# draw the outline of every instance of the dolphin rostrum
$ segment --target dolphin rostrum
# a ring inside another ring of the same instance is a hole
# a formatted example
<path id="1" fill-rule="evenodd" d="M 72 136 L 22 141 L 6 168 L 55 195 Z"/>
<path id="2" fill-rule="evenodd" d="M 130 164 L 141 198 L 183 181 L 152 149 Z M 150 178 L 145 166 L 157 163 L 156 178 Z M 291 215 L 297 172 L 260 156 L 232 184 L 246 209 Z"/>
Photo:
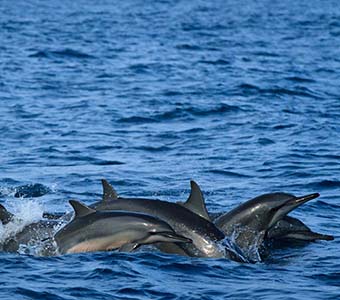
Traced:
<path id="1" fill-rule="evenodd" d="M 137 249 L 140 245 L 161 242 L 170 242 L 191 243 L 190 239 L 175 233 L 173 229 L 165 222 L 155 217 L 145 214 L 133 212 L 121 211 L 100 211 L 87 206 L 75 200 L 71 200 L 70 203 L 74 209 L 75 215 L 73 220 L 55 234 L 54 238 L 58 247 L 59 254 L 95 251 L 106 251 L 116 249 L 123 251 L 129 252 Z"/>
<path id="2" fill-rule="evenodd" d="M 240 205 L 219 217 L 215 220 L 215 224 L 227 235 L 225 236 L 233 237 L 237 246 L 245 253 L 254 247 L 258 250 L 262 245 L 263 242 L 271 228 L 281 220 L 290 212 L 299 206 L 320 196 L 316 193 L 300 197 L 295 197 L 295 196 L 283 193 L 273 193 L 262 195 L 248 201 Z"/>
<path id="3" fill-rule="evenodd" d="M 103 190 L 103 197 L 102 201 L 97 202 L 91 205 L 92 208 L 103 210 L 120 210 L 143 213 L 155 216 L 169 224 L 174 230 L 178 234 L 192 240 L 192 243 L 158 243 L 157 247 L 165 252 L 191 256 L 198 257 L 225 257 L 225 251 L 217 242 L 222 240 L 225 236 L 213 223 L 200 216 L 188 208 L 178 204 L 160 200 L 137 198 L 127 198 L 119 197 L 117 193 L 113 188 L 106 180 L 102 180 Z M 192 191 L 191 195 L 196 194 L 200 194 Z M 192 182 L 192 187 L 197 187 Z"/>

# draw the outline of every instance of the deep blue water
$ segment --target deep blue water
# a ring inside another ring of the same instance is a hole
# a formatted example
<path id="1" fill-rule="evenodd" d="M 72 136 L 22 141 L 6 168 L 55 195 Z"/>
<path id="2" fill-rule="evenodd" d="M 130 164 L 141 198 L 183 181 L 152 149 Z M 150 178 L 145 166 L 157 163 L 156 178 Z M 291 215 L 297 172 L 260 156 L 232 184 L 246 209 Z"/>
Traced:
<path id="1" fill-rule="evenodd" d="M 67 200 L 75 198 L 89 204 L 101 196 L 100 178 L 107 178 L 121 195 L 157 198 L 172 201 L 185 200 L 189 192 L 189 179 L 195 179 L 203 189 L 209 211 L 226 211 L 251 198 L 264 193 L 280 191 L 301 195 L 318 191 L 322 196 L 292 213 L 315 231 L 335 235 L 335 241 L 312 243 L 304 246 L 275 250 L 264 263 L 242 264 L 226 260 L 188 258 L 145 251 L 131 254 L 99 253 L 46 257 L 0 253 L 0 299 L 7 299 L 262 299 L 340 299 L 340 247 L 340 2 L 334 1 L 153 1 L 16 1 L 2 0 L 0 4 L 0 198 L 0 203 L 29 217 L 42 211 L 71 211 Z"/>

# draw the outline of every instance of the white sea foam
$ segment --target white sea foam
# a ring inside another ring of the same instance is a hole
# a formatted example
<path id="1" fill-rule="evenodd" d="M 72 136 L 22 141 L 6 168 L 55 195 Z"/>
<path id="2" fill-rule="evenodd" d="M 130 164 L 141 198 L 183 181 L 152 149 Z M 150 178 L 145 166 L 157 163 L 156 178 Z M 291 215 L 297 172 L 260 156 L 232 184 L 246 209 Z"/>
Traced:
<path id="1" fill-rule="evenodd" d="M 221 245 L 226 248 L 226 257 L 242 262 L 251 263 L 261 262 L 262 260 L 260 253 L 260 249 L 263 241 L 261 234 L 256 232 L 252 235 L 248 236 L 249 240 L 248 241 L 248 246 L 245 248 L 241 248 L 238 244 L 237 240 L 240 234 L 244 231 L 249 232 L 250 228 L 235 227 L 233 232 L 232 232 L 231 236 L 227 237 L 221 241 Z"/>
<path id="2" fill-rule="evenodd" d="M 43 207 L 40 203 L 35 200 L 31 200 L 25 199 L 25 201 L 21 201 L 19 200 L 14 203 L 7 203 L 9 204 L 4 206 L 12 213 L 13 213 L 14 217 L 8 224 L 4 225 L 1 224 L 0 229 L 0 243 L 4 242 L 8 238 L 12 236 L 21 231 L 24 227 L 41 219 L 44 211 Z"/>

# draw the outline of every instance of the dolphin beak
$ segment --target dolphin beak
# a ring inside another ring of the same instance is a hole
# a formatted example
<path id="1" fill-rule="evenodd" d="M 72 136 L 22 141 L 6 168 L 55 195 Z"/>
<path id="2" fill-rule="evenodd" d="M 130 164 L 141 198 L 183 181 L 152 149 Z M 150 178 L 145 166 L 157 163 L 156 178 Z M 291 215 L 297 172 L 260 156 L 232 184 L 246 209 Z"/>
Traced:
<path id="1" fill-rule="evenodd" d="M 320 196 L 320 194 L 318 193 L 312 193 L 314 194 L 304 195 L 306 196 L 297 197 L 290 199 L 284 204 L 284 206 L 288 205 L 289 206 L 293 206 L 292 210 L 299 206 L 303 204 Z"/>
<path id="2" fill-rule="evenodd" d="M 307 202 L 320 196 L 320 194 L 318 193 L 314 193 L 312 194 L 306 195 L 299 197 L 293 197 L 288 200 L 279 207 L 278 207 L 275 215 L 272 219 L 269 225 L 269 228 L 275 224 L 275 223 L 286 215 L 290 212 L 298 207 L 303 204 Z"/>

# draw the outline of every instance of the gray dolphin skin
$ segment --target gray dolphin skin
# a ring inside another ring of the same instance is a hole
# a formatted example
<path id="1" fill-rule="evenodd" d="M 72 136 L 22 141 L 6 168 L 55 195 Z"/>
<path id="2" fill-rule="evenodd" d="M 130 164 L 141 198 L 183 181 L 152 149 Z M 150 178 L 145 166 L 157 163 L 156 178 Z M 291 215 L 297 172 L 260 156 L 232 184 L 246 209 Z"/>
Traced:
<path id="1" fill-rule="evenodd" d="M 12 220 L 13 220 L 14 215 L 7 210 L 1 203 L 0 205 L 0 220 L 3 225 L 9 224 L 8 223 Z"/>
<path id="2" fill-rule="evenodd" d="M 70 202 L 75 212 L 73 220 L 56 233 L 54 237 L 58 247 L 59 254 L 86 252 L 93 251 L 106 251 L 116 249 L 127 252 L 137 249 L 140 245 L 161 242 L 170 242 L 191 243 L 191 239 L 176 234 L 172 228 L 165 222 L 155 217 L 141 213 L 122 211 L 100 211 L 89 207 L 77 201 L 71 200 Z"/>
<path id="3" fill-rule="evenodd" d="M 182 202 L 180 201 L 176 202 L 176 203 L 185 207 L 191 211 L 197 214 L 203 218 L 209 221 L 211 221 L 205 202 L 202 191 L 201 190 L 199 186 L 195 181 L 191 180 L 190 183 L 191 187 L 191 191 L 189 197 L 186 202 Z"/>
<path id="4" fill-rule="evenodd" d="M 319 240 L 334 240 L 334 237 L 330 235 L 327 235 L 314 232 L 305 224 L 301 220 L 287 215 L 277 222 L 274 226 L 269 229 L 265 238 L 267 240 L 276 240 L 278 241 L 283 240 L 287 240 L 299 242 L 300 241 L 311 242 Z M 213 222 L 217 219 L 227 213 L 217 212 L 219 213 L 209 213 L 209 217 Z M 295 196 L 291 194 L 281 193 L 282 197 L 286 196 L 287 200 Z M 277 193 L 273 193 L 273 197 L 277 197 Z"/>
<path id="5" fill-rule="evenodd" d="M 127 198 L 119 197 L 117 193 L 106 180 L 102 180 L 103 188 L 103 200 L 93 204 L 91 207 L 101 210 L 119 210 L 130 211 L 149 214 L 159 218 L 169 224 L 174 230 L 178 234 L 192 240 L 192 244 L 176 243 L 159 243 L 157 245 L 160 250 L 168 253 L 172 253 L 197 257 L 224 257 L 224 251 L 217 242 L 223 239 L 225 236 L 214 224 L 183 206 L 178 204 L 160 200 L 136 198 Z"/>
<path id="6" fill-rule="evenodd" d="M 334 240 L 334 237 L 330 235 L 321 234 L 314 232 L 306 225 L 302 221 L 290 216 L 286 216 L 280 220 L 270 229 L 269 229 L 267 234 L 266 239 L 273 240 L 287 240 L 304 241 L 329 240 Z"/>
<path id="7" fill-rule="evenodd" d="M 300 197 L 296 197 L 292 195 L 284 193 L 272 193 L 270 194 L 265 194 L 250 200 L 238 206 L 234 209 L 222 215 L 215 220 L 215 224 L 228 236 L 233 236 L 238 247 L 245 251 L 255 245 L 258 248 L 260 248 L 270 229 L 281 220 L 290 212 L 299 206 L 309 201 L 318 197 L 318 193 L 308 195 Z"/>

